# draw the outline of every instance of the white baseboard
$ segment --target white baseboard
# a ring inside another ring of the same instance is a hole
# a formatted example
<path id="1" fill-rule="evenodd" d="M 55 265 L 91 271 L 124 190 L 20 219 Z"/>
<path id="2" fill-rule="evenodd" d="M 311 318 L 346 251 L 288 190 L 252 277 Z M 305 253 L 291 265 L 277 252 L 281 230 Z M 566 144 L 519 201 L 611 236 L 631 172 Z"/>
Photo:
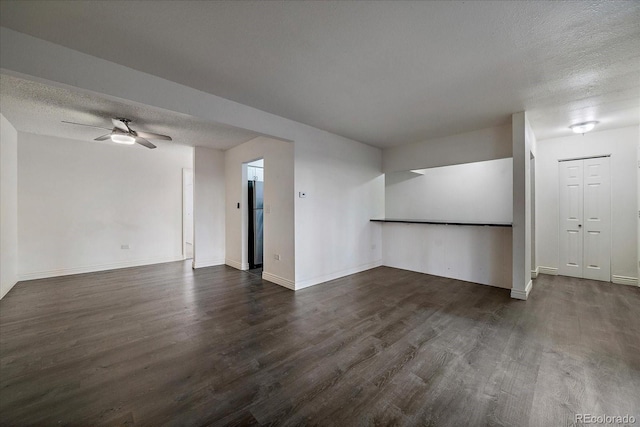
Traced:
<path id="1" fill-rule="evenodd" d="M 612 283 L 633 286 L 639 286 L 638 282 L 638 278 L 632 277 L 622 276 L 616 275 L 612 275 Z"/>
<path id="2" fill-rule="evenodd" d="M 223 265 L 224 265 L 226 260 L 223 258 L 211 258 L 202 260 L 194 258 L 193 265 L 194 269 L 214 266 Z"/>
<path id="3" fill-rule="evenodd" d="M 273 283 L 282 286 L 291 290 L 295 290 L 295 285 L 294 281 L 280 277 L 271 273 L 263 272 L 262 275 L 262 279 Z"/>
<path id="4" fill-rule="evenodd" d="M 2 292 L 0 292 L 0 300 L 5 297 L 12 288 L 16 285 L 18 281 L 16 280 L 10 280 L 9 283 L 11 283 L 10 285 L 6 287 L 6 289 Z M 1 290 L 1 286 L 0 288 Z"/>
<path id="5" fill-rule="evenodd" d="M 240 270 L 248 270 L 249 268 L 249 264 L 242 264 L 241 262 L 234 260 L 228 259 L 224 259 L 224 264 L 237 269 Z"/>
<path id="6" fill-rule="evenodd" d="M 85 266 L 68 268 L 54 270 L 42 271 L 23 273 L 19 275 L 19 281 L 31 280 L 87 273 L 103 271 L 117 269 L 134 267 L 171 262 L 180 261 L 184 260 L 182 254 L 171 257 L 164 257 L 148 259 L 126 261 L 122 262 L 103 264 Z"/>
<path id="7" fill-rule="evenodd" d="M 531 270 L 531 275 L 532 279 L 534 279 L 538 277 L 539 273 L 539 267 L 537 267 L 533 270 Z"/>
<path id="8" fill-rule="evenodd" d="M 539 275 L 540 274 L 553 275 L 558 275 L 558 268 L 550 267 L 539 266 L 537 267 Z"/>
<path id="9" fill-rule="evenodd" d="M 517 299 L 523 300 L 527 300 L 530 292 L 532 288 L 532 281 L 530 280 L 527 284 L 524 291 L 522 290 L 516 289 L 512 289 L 511 292 L 511 297 Z"/>
<path id="10" fill-rule="evenodd" d="M 300 290 L 312 286 L 336 279 L 353 274 L 354 274 L 378 267 L 382 265 L 382 259 L 366 264 L 355 267 L 337 272 L 314 278 L 295 282 L 295 290 Z"/>

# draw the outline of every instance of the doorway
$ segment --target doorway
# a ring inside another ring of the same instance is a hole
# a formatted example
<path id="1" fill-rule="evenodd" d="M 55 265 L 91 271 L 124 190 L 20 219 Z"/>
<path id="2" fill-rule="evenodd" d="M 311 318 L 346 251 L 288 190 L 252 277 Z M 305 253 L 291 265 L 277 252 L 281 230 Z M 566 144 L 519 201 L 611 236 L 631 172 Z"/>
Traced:
<path id="1" fill-rule="evenodd" d="M 194 250 L 193 249 L 194 231 L 193 218 L 193 171 L 190 169 L 183 169 L 183 255 L 184 259 L 193 259 Z"/>
<path id="2" fill-rule="evenodd" d="M 263 265 L 264 219 L 264 159 L 259 159 L 247 164 L 248 194 L 247 206 L 248 212 L 248 243 L 249 273 L 262 274 Z"/>
<path id="3" fill-rule="evenodd" d="M 562 275 L 610 282 L 611 235 L 610 160 L 608 156 L 559 161 L 560 195 L 559 205 L 560 219 L 560 260 L 558 273 Z"/>
<path id="4" fill-rule="evenodd" d="M 531 278 L 536 278 L 538 273 L 536 254 L 536 230 L 535 226 L 536 222 L 536 208 L 535 204 L 536 200 L 535 187 L 535 156 L 530 152 L 530 200 L 531 232 L 531 238 L 530 236 L 531 244 Z"/>

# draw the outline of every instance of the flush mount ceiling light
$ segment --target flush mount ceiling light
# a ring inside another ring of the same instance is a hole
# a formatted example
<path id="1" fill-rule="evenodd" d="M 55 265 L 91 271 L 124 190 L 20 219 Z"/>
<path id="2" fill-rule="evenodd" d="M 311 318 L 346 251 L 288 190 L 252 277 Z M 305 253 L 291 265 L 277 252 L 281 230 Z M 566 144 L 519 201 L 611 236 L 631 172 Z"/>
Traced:
<path id="1" fill-rule="evenodd" d="M 119 134 L 111 134 L 110 137 L 111 140 L 116 143 L 123 144 L 131 145 L 135 143 L 135 138 L 129 135 Z"/>
<path id="2" fill-rule="evenodd" d="M 571 125 L 569 128 L 573 130 L 574 133 L 583 134 L 590 131 L 594 129 L 595 125 L 599 123 L 598 121 L 587 121 L 589 122 L 585 122 Z"/>

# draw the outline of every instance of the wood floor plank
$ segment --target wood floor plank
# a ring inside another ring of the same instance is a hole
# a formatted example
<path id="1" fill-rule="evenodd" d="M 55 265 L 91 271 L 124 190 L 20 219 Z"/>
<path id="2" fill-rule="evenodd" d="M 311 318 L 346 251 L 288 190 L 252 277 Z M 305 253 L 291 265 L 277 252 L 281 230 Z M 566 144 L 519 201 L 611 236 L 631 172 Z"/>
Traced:
<path id="1" fill-rule="evenodd" d="M 512 300 L 507 290 L 385 267 L 381 267 L 295 292 L 262 280 L 259 276 L 222 266 L 192 270 L 187 262 L 172 263 L 21 282 L 0 303 L 0 425 L 242 426 L 246 425 L 321 426 L 381 425 L 472 426 L 530 426 L 575 425 L 575 413 L 640 416 L 640 292 L 638 288 L 556 276 L 538 276 L 528 302 Z"/>

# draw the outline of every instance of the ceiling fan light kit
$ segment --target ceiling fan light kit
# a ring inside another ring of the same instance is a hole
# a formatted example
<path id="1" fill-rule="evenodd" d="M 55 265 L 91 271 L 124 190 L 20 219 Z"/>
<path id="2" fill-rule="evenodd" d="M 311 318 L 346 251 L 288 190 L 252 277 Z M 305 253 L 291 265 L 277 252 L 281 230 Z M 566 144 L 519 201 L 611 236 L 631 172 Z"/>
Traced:
<path id="1" fill-rule="evenodd" d="M 119 134 L 111 134 L 110 137 L 111 141 L 116 142 L 114 143 L 122 144 L 131 145 L 135 143 L 135 138 L 129 135 Z"/>
<path id="2" fill-rule="evenodd" d="M 110 140 L 115 143 L 127 145 L 132 145 L 137 143 L 151 149 L 156 148 L 156 145 L 152 144 L 148 139 L 157 139 L 161 140 L 172 141 L 170 136 L 150 132 L 140 131 L 135 131 L 129 127 L 131 120 L 119 117 L 111 119 L 114 127 L 109 134 L 103 135 L 94 139 L 96 141 L 101 141 Z M 104 129 L 103 127 L 84 124 L 65 121 L 62 122 L 65 123 Z"/>

